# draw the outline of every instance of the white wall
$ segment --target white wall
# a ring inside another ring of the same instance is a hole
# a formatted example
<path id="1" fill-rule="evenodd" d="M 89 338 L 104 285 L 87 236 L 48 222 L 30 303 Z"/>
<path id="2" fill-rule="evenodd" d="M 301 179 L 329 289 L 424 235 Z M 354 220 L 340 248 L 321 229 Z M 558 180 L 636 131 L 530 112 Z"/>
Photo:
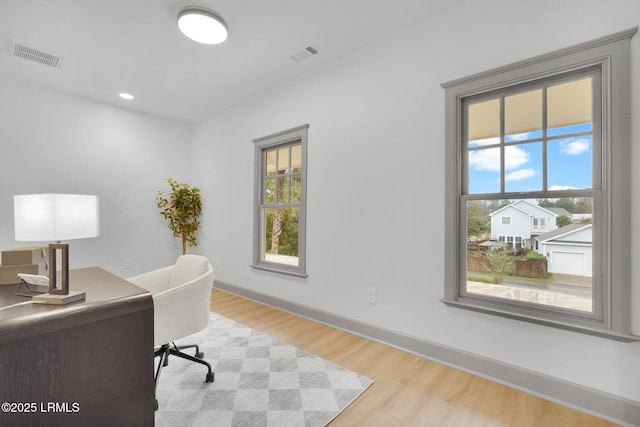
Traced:
<path id="1" fill-rule="evenodd" d="M 629 344 L 448 307 L 439 301 L 443 296 L 444 208 L 444 93 L 440 83 L 640 25 L 640 2 L 633 0 L 595 0 L 539 1 L 487 0 L 469 3 L 360 50 L 299 79 L 284 84 L 203 121 L 194 128 L 193 178 L 202 187 L 209 208 L 205 209 L 202 251 L 214 261 L 217 280 L 498 360 L 635 400 L 640 402 L 640 343 Z M 308 211 L 308 279 L 299 279 L 250 269 L 252 236 L 253 154 L 251 139 L 309 122 Z M 633 161 L 639 161 L 640 35 L 633 39 Z M 640 241 L 640 204 L 633 197 L 633 242 Z M 633 270 L 633 306 L 640 307 L 640 271 Z M 378 287 L 378 305 L 366 304 L 366 287 Z M 633 195 L 640 190 L 638 174 L 633 172 Z M 640 334 L 640 315 L 634 317 L 635 333 Z M 640 249 L 634 244 L 632 258 L 637 260 Z"/>
<path id="2" fill-rule="evenodd" d="M 45 192 L 96 194 L 100 198 L 101 234 L 99 238 L 70 241 L 70 267 L 100 266 L 114 273 L 125 277 L 171 263 L 181 251 L 163 222 L 154 200 L 158 190 L 168 190 L 167 177 L 188 181 L 191 175 L 191 126 L 46 90 L 3 77 L 0 81 L 0 248 L 4 250 L 33 245 L 37 243 L 15 241 L 13 227 L 13 195 Z M 132 258 L 131 268 L 125 268 L 124 258 Z"/>

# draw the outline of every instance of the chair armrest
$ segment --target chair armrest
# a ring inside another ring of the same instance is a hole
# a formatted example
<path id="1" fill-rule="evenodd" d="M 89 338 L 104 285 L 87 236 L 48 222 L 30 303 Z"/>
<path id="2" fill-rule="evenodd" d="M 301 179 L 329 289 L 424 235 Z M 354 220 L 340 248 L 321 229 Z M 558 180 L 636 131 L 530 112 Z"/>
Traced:
<path id="1" fill-rule="evenodd" d="M 153 295 L 160 293 L 169 289 L 169 285 L 174 266 L 168 266 L 131 277 L 126 280 L 149 291 Z"/>
<path id="2" fill-rule="evenodd" d="M 154 302 L 155 346 L 166 344 L 183 337 L 198 332 L 207 327 L 209 319 L 211 293 L 213 281 L 213 270 L 210 266 L 208 272 L 194 281 L 167 290 L 153 296 Z"/>

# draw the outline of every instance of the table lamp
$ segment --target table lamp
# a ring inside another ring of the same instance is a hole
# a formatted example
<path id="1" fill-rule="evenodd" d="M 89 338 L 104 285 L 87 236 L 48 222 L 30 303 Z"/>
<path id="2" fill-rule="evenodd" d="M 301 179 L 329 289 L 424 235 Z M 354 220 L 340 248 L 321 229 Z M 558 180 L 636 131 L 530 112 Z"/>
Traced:
<path id="1" fill-rule="evenodd" d="M 40 241 L 57 242 L 49 244 L 49 259 L 50 263 L 49 282 L 49 292 L 45 294 L 34 296 L 33 300 L 39 300 L 49 304 L 66 304 L 86 298 L 84 292 L 70 292 L 69 287 L 69 244 L 61 242 L 68 240 L 95 237 L 99 237 L 99 208 L 98 197 L 93 195 L 57 194 L 31 194 L 27 195 L 14 195 L 15 241 Z M 57 275 L 58 251 L 60 254 L 61 272 L 59 283 Z"/>

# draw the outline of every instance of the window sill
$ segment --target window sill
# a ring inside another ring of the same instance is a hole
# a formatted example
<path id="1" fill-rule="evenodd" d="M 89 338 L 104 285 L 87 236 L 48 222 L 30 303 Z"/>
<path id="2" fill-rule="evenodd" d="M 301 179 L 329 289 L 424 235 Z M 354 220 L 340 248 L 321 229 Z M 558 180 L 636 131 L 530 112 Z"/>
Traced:
<path id="1" fill-rule="evenodd" d="M 507 318 L 554 327 L 571 331 L 628 343 L 640 341 L 640 336 L 615 331 L 598 327 L 591 327 L 587 325 L 577 325 L 553 319 L 546 319 L 512 312 L 505 309 L 484 306 L 473 301 L 466 301 L 441 299 L 441 302 L 452 307 L 470 310 L 483 313 L 491 314 Z"/>
<path id="2" fill-rule="evenodd" d="M 273 264 L 265 265 L 267 264 L 252 264 L 249 266 L 255 269 L 277 273 L 284 274 L 297 277 L 304 278 L 308 277 L 308 274 L 299 271 L 286 268 L 286 267 Z"/>

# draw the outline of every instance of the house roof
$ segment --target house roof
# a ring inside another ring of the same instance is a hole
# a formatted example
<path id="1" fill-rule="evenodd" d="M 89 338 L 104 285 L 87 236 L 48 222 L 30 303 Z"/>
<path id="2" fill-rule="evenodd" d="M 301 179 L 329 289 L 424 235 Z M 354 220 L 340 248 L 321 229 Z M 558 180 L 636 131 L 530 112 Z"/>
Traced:
<path id="1" fill-rule="evenodd" d="M 513 203 L 512 203 L 496 210 L 490 213 L 489 216 L 493 216 L 493 215 L 509 208 L 515 209 L 527 215 L 531 215 L 529 213 L 518 207 Z"/>
<path id="2" fill-rule="evenodd" d="M 523 209 L 518 206 L 520 204 L 526 204 L 532 207 L 545 211 L 547 211 L 556 217 L 560 215 L 550 208 L 546 208 L 532 203 L 525 200 L 518 200 L 495 211 L 488 214 L 491 216 L 505 209 L 509 208 L 513 208 L 518 210 L 528 215 L 532 215 L 530 213 Z M 563 210 L 567 216 L 571 217 L 569 213 L 565 210 L 561 208 L 556 208 Z"/>
<path id="3" fill-rule="evenodd" d="M 536 238 L 537 241 L 542 242 L 551 241 L 563 236 L 569 235 L 586 228 L 592 227 L 592 224 L 579 224 L 573 223 L 568 225 L 538 236 Z"/>
<path id="4" fill-rule="evenodd" d="M 568 217 L 571 218 L 572 216 L 572 214 L 565 209 L 563 208 L 551 207 L 547 207 L 543 209 L 545 209 L 550 211 L 558 215 L 559 216 L 563 215 Z"/>

